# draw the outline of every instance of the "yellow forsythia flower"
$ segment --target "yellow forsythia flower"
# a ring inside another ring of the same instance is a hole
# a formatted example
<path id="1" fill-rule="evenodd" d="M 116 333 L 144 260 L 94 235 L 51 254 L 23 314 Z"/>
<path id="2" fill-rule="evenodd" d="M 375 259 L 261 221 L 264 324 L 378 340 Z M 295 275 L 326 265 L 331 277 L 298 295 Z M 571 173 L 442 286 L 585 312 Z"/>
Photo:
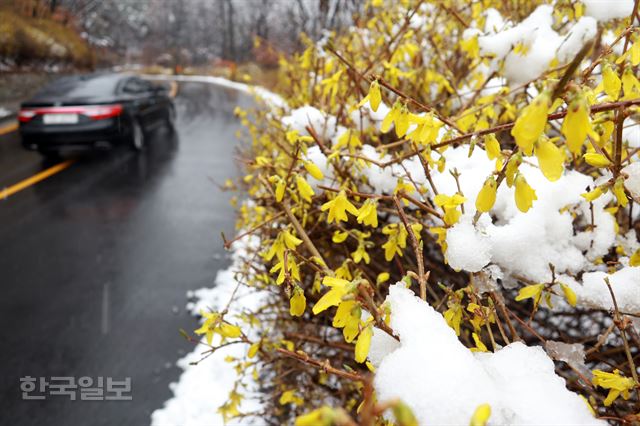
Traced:
<path id="1" fill-rule="evenodd" d="M 341 410 L 336 410 L 328 406 L 324 406 L 320 408 L 300 416 L 295 419 L 295 426 L 332 426 L 336 424 L 341 424 L 338 422 L 346 422 L 349 418 L 349 416 Z"/>
<path id="2" fill-rule="evenodd" d="M 346 231 L 340 231 L 336 230 L 333 235 L 331 240 L 335 243 L 341 243 L 345 241 L 349 235 L 350 234 Z"/>
<path id="3" fill-rule="evenodd" d="M 491 160 L 495 159 L 501 156 L 501 148 L 499 143 L 494 134 L 490 134 L 485 137 L 484 141 L 486 153 L 490 161 Z"/>
<path id="4" fill-rule="evenodd" d="M 310 161 L 306 161 L 308 162 L 305 162 L 304 166 L 308 173 L 317 180 L 321 180 L 325 177 L 319 167 L 312 162 Z"/>
<path id="5" fill-rule="evenodd" d="M 355 360 L 359 363 L 363 363 L 366 359 L 368 355 L 370 347 L 371 340 L 373 332 L 372 329 L 372 325 L 368 325 L 361 331 L 356 342 L 355 349 Z"/>
<path id="6" fill-rule="evenodd" d="M 628 204 L 628 200 L 625 192 L 624 185 L 624 181 L 622 178 L 618 178 L 620 179 L 617 179 L 613 187 L 613 193 L 616 197 L 619 206 L 626 207 Z"/>
<path id="7" fill-rule="evenodd" d="M 603 78 L 603 82 L 605 93 L 609 96 L 614 100 L 618 99 L 621 86 L 621 81 L 617 74 L 611 67 L 608 63 L 603 68 L 602 74 Z"/>
<path id="8" fill-rule="evenodd" d="M 283 237 L 283 241 L 285 245 L 287 248 L 292 250 L 302 243 L 302 240 L 296 237 L 288 230 L 287 230 L 282 233 Z"/>
<path id="9" fill-rule="evenodd" d="M 444 312 L 443 316 L 448 325 L 456 331 L 456 335 L 460 336 L 460 326 L 462 319 L 463 311 L 461 305 L 455 304 Z"/>
<path id="10" fill-rule="evenodd" d="M 411 408 L 404 403 L 399 401 L 393 405 L 392 411 L 395 418 L 395 424 L 399 426 L 420 426 Z"/>
<path id="11" fill-rule="evenodd" d="M 546 125 L 548 112 L 550 104 L 550 98 L 547 92 L 543 92 L 536 97 L 531 103 L 523 109 L 516 121 L 514 126 L 511 131 L 511 135 L 515 138 L 517 144 L 526 155 L 531 155 L 534 144 L 542 134 Z"/>
<path id="12" fill-rule="evenodd" d="M 390 278 L 390 274 L 387 272 L 382 272 L 377 276 L 376 281 L 377 284 L 381 284 L 389 280 Z"/>
<path id="13" fill-rule="evenodd" d="M 560 283 L 561 288 L 563 292 L 565 298 L 569 304 L 573 307 L 575 307 L 577 303 L 577 297 L 574 291 L 568 286 L 566 284 Z"/>
<path id="14" fill-rule="evenodd" d="M 477 210 L 484 213 L 490 211 L 494 204 L 496 200 L 497 186 L 497 181 L 492 177 L 488 177 L 482 187 L 477 196 L 475 205 Z"/>
<path id="15" fill-rule="evenodd" d="M 630 257 L 629 264 L 629 265 L 633 267 L 637 267 L 640 266 L 640 249 L 639 249 L 634 252 L 634 254 Z"/>
<path id="16" fill-rule="evenodd" d="M 624 95 L 623 100 L 634 99 L 640 97 L 640 83 L 631 69 L 632 68 L 626 68 L 623 74 L 622 79 L 622 86 Z"/>
<path id="17" fill-rule="evenodd" d="M 598 186 L 593 190 L 586 193 L 581 194 L 581 196 L 587 200 L 587 201 L 592 202 L 598 198 L 604 193 L 601 187 Z"/>
<path id="18" fill-rule="evenodd" d="M 457 193 L 452 196 L 448 196 L 444 194 L 439 194 L 435 196 L 434 200 L 435 204 L 443 209 L 445 213 L 444 220 L 447 225 L 452 225 L 456 223 L 461 215 L 461 211 L 457 207 L 465 202 L 466 198 L 460 194 Z"/>
<path id="19" fill-rule="evenodd" d="M 561 130 L 567 141 L 567 145 L 570 151 L 575 154 L 579 153 L 588 134 L 593 136 L 597 136 L 592 129 L 589 113 L 589 107 L 586 100 L 583 96 L 579 96 L 572 101 L 568 108 L 566 117 L 564 119 Z"/>
<path id="20" fill-rule="evenodd" d="M 538 200 L 535 192 L 527 182 L 522 174 L 518 174 L 515 180 L 515 197 L 516 205 L 520 211 L 526 213 L 532 206 L 534 200 Z"/>
<path id="21" fill-rule="evenodd" d="M 520 301 L 528 299 L 533 298 L 536 305 L 538 304 L 542 296 L 542 293 L 544 289 L 545 284 L 532 284 L 534 285 L 529 285 L 522 288 L 519 292 L 515 299 L 516 301 Z"/>
<path id="22" fill-rule="evenodd" d="M 371 83 L 368 96 L 371 108 L 375 113 L 380 105 L 381 99 L 381 94 L 379 84 L 377 80 L 376 80 Z"/>
<path id="23" fill-rule="evenodd" d="M 260 348 L 260 342 L 255 342 L 257 343 L 254 343 L 250 346 L 247 354 L 248 358 L 252 358 L 256 355 Z"/>
<path id="24" fill-rule="evenodd" d="M 303 291 L 299 286 L 295 286 L 292 296 L 290 300 L 290 314 L 293 316 L 298 316 L 298 317 L 302 316 L 305 310 L 306 306 L 306 299 Z"/>
<path id="25" fill-rule="evenodd" d="M 621 394 L 625 400 L 629 398 L 629 391 L 635 388 L 638 384 L 631 378 L 623 377 L 617 369 L 616 369 L 611 373 L 599 370 L 593 370 L 593 375 L 592 382 L 595 386 L 599 386 L 605 389 L 609 389 L 608 395 L 604 402 L 605 406 L 610 406 Z"/>
<path id="26" fill-rule="evenodd" d="M 301 176 L 297 176 L 296 181 L 298 191 L 301 197 L 308 202 L 311 202 L 311 197 L 315 194 L 313 189 L 305 179 Z"/>
<path id="27" fill-rule="evenodd" d="M 301 405 L 304 403 L 304 399 L 298 395 L 296 393 L 294 390 L 288 390 L 284 392 L 283 392 L 278 402 L 282 405 L 289 404 L 287 403 L 292 403 L 296 405 Z"/>
<path id="28" fill-rule="evenodd" d="M 508 161 L 505 173 L 505 177 L 508 187 L 512 187 L 515 181 L 515 178 L 522 160 L 521 156 L 518 152 L 518 154 L 514 156 Z"/>
<path id="29" fill-rule="evenodd" d="M 235 338 L 241 336 L 242 334 L 240 327 L 226 323 L 223 322 L 220 326 L 219 329 L 219 334 L 223 336 L 224 337 L 231 338 Z"/>
<path id="30" fill-rule="evenodd" d="M 378 226 L 377 203 L 376 199 L 368 199 L 363 204 L 358 211 L 357 218 L 357 222 L 374 227 L 374 228 Z"/>
<path id="31" fill-rule="evenodd" d="M 334 221 L 338 222 L 343 221 L 347 221 L 348 219 L 346 212 L 348 211 L 351 215 L 358 216 L 358 209 L 348 200 L 344 191 L 340 191 L 336 197 L 322 205 L 321 210 L 324 211 L 329 210 L 327 221 L 330 223 Z"/>
<path id="32" fill-rule="evenodd" d="M 327 276 L 323 280 L 323 284 L 332 287 L 329 291 L 322 296 L 314 306 L 312 310 L 315 316 L 316 315 L 332 306 L 338 306 L 342 300 L 342 297 L 347 294 L 349 281 L 342 279 Z"/>
<path id="33" fill-rule="evenodd" d="M 476 346 L 475 347 L 470 349 L 473 352 L 488 352 L 488 348 L 486 346 L 481 340 L 477 333 L 473 332 L 475 333 L 472 333 L 472 337 Z"/>
<path id="34" fill-rule="evenodd" d="M 470 426 L 485 426 L 487 423 L 491 415 L 491 408 L 489 404 L 485 403 L 478 406 L 475 410 L 470 421 Z"/>
<path id="35" fill-rule="evenodd" d="M 396 102 L 392 107 L 383 120 L 380 128 L 381 132 L 386 133 L 390 130 L 391 126 L 396 120 L 400 112 L 401 106 L 399 102 Z"/>
<path id="36" fill-rule="evenodd" d="M 603 155 L 598 153 L 592 152 L 584 154 L 583 159 L 590 165 L 600 168 L 604 167 L 608 167 L 612 163 Z"/>
<path id="37" fill-rule="evenodd" d="M 280 178 L 277 182 L 275 191 L 276 201 L 280 203 L 283 199 L 286 187 L 286 184 L 284 180 Z"/>
<path id="38" fill-rule="evenodd" d="M 538 141 L 535 152 L 536 156 L 538 159 L 540 169 L 545 177 L 550 181 L 556 181 L 561 177 L 564 170 L 564 153 L 551 141 L 545 137 Z"/>

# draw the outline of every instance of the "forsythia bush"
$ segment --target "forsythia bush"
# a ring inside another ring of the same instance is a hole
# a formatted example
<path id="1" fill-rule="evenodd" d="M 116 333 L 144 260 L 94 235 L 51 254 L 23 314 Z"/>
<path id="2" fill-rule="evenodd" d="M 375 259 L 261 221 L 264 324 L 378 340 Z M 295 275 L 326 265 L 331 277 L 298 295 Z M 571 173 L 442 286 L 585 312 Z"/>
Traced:
<path id="1" fill-rule="evenodd" d="M 638 241 L 640 180 L 638 123 L 640 44 L 637 3 L 624 1 L 604 8 L 587 1 L 555 0 L 552 5 L 537 1 L 372 0 L 347 33 L 327 35 L 295 57 L 281 59 L 281 101 L 252 112 L 236 111 L 246 128 L 241 156 L 245 174 L 237 184 L 248 194 L 239 205 L 238 236 L 224 241 L 229 249 L 244 244 L 247 259 L 236 272 L 239 285 L 263 294 L 259 308 L 231 318 L 225 311 L 210 313 L 197 333 L 206 335 L 212 349 L 239 341 L 248 345 L 245 359 L 230 359 L 240 375 L 258 382 L 264 412 L 243 413 L 240 404 L 248 391 L 240 381 L 221 410 L 226 418 L 251 414 L 276 423 L 295 423 L 299 425 L 428 423 L 430 411 L 404 398 L 381 399 L 408 389 L 430 401 L 446 376 L 461 390 L 474 383 L 456 379 L 455 368 L 417 387 L 399 375 L 395 384 L 376 377 L 383 346 L 402 344 L 404 335 L 394 328 L 394 312 L 387 298 L 391 285 L 400 282 L 440 313 L 462 344 L 476 353 L 501 351 L 518 343 L 544 347 L 568 389 L 582 396 L 592 415 L 614 422 L 637 422 L 640 401 L 636 368 L 640 347 L 636 318 L 640 313 L 640 245 Z M 508 421 L 494 404 L 475 404 L 465 421 L 474 424 Z M 417 352 L 411 367 L 417 373 L 428 366 Z M 513 423 L 524 419 L 514 407 Z"/>

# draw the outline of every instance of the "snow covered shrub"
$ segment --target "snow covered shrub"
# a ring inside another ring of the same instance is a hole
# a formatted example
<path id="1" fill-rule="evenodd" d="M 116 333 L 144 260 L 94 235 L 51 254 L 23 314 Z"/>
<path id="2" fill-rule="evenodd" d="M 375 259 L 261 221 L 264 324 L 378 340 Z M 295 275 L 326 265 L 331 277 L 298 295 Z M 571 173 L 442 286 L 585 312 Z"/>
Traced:
<path id="1" fill-rule="evenodd" d="M 640 133 L 638 126 L 640 43 L 634 0 L 529 2 L 496 0 L 400 1 L 372 0 L 347 34 L 330 34 L 295 57 L 281 59 L 281 93 L 284 100 L 261 111 L 237 111 L 247 129 L 242 160 L 246 173 L 240 181 L 249 198 L 239 205 L 238 236 L 224 241 L 229 249 L 247 238 L 258 239 L 237 269 L 237 284 L 266 294 L 260 304 L 231 317 L 226 310 L 209 314 L 197 333 L 206 335 L 212 351 L 223 344 L 246 343 L 246 357 L 229 359 L 241 376 L 222 413 L 228 417 L 251 415 L 277 423 L 305 425 L 356 424 L 596 424 L 638 421 L 638 377 L 640 294 L 640 245 L 637 234 L 640 223 Z M 257 380 L 264 412 L 242 412 L 242 398 L 257 391 L 245 379 Z M 229 303 L 242 307 L 243 300 L 234 294 Z"/>

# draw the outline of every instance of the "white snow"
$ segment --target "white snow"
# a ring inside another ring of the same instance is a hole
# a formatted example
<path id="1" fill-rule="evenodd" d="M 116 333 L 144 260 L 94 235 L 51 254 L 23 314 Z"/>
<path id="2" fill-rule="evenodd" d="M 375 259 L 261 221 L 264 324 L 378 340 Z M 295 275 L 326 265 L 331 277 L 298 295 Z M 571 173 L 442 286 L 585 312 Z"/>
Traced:
<path id="1" fill-rule="evenodd" d="M 627 313 L 640 314 L 640 267 L 633 267 L 627 266 L 611 274 L 601 271 L 589 272 L 582 275 L 582 284 L 578 283 L 575 279 L 567 276 L 563 276 L 559 277 L 559 281 L 569 285 L 575 292 L 578 299 L 578 303 L 595 308 L 608 310 L 613 309 L 613 301 L 611 295 L 605 282 L 605 277 L 609 280 L 620 311 Z"/>
<path id="2" fill-rule="evenodd" d="M 490 404 L 492 410 L 489 425 L 510 424 L 514 425 L 531 424 L 541 425 L 578 424 L 606 425 L 592 416 L 585 402 L 577 395 L 567 390 L 563 379 L 555 374 L 553 362 L 540 347 L 528 347 L 521 343 L 513 343 L 493 353 L 473 353 L 459 342 L 452 328 L 447 325 L 441 314 L 398 283 L 390 288 L 387 300 L 391 307 L 391 326 L 400 338 L 400 347 L 386 344 L 387 355 L 382 358 L 374 380 L 378 401 L 400 398 L 412 409 L 420 424 L 456 425 L 467 424 L 477 406 L 484 403 Z M 379 354 L 378 340 L 373 339 L 371 352 Z"/>
<path id="3" fill-rule="evenodd" d="M 201 345 L 196 346 L 193 351 L 177 362 L 178 366 L 184 370 L 178 381 L 169 385 L 174 395 L 161 408 L 154 411 L 151 416 L 151 426 L 185 426 L 224 425 L 223 417 L 217 412 L 218 408 L 226 402 L 238 378 L 234 365 L 225 361 L 226 356 L 243 358 L 247 350 L 246 344 L 236 344 L 221 348 L 195 366 L 189 363 L 201 360 L 208 347 Z M 219 271 L 216 277 L 214 288 L 197 290 L 194 295 L 202 297 L 187 306 L 192 312 L 196 310 L 223 309 L 228 303 L 237 284 L 234 274 L 250 248 L 259 247 L 259 240 L 252 235 L 235 243 L 231 266 L 227 269 Z M 229 312 L 225 318 L 232 318 L 247 310 L 257 309 L 261 304 L 266 294 L 255 289 L 241 286 L 229 308 Z M 257 384 L 249 379 L 245 379 L 240 392 L 245 397 L 240 406 L 240 411 L 246 413 L 257 411 L 261 408 Z M 259 420 L 249 417 L 232 420 L 226 424 L 241 425 L 262 424 Z"/>
<path id="4" fill-rule="evenodd" d="M 633 9 L 634 0 L 581 0 L 585 7 L 585 14 L 593 17 L 599 21 L 608 21 L 614 19 L 629 17 Z"/>
<path id="5" fill-rule="evenodd" d="M 488 236 L 477 230 L 471 222 L 471 218 L 465 216 L 464 220 L 459 222 L 447 232 L 447 258 L 451 267 L 456 270 L 463 269 L 470 272 L 478 272 L 491 261 L 491 243 Z"/>
<path id="6" fill-rule="evenodd" d="M 10 110 L 9 110 L 3 107 L 0 107 L 0 118 L 7 117 L 13 114 L 12 113 Z"/>
<path id="7" fill-rule="evenodd" d="M 324 113 L 314 107 L 307 105 L 291 111 L 290 114 L 282 118 L 282 123 L 290 130 L 296 130 L 301 135 L 310 135 L 306 128 L 308 126 L 312 127 L 322 140 L 327 140 L 333 138 L 337 133 L 335 117 Z"/>
<path id="8" fill-rule="evenodd" d="M 574 220 L 572 213 L 577 214 L 577 224 L 589 225 L 591 214 L 589 205 L 580 195 L 595 184 L 592 177 L 573 171 L 566 171 L 560 179 L 554 182 L 548 181 L 536 166 L 535 158 L 527 159 L 531 164 L 522 164 L 520 170 L 536 192 L 538 198 L 527 213 L 519 212 L 514 201 L 514 189 L 503 184 L 499 187 L 495 204 L 491 212 L 494 220 L 487 214 L 483 214 L 474 231 L 469 219 L 475 214 L 475 200 L 485 180 L 494 171 L 494 163 L 488 159 L 484 150 L 476 146 L 470 157 L 466 146 L 445 150 L 446 167 L 442 174 L 435 169 L 430 172 L 435 185 L 440 193 L 452 195 L 457 191 L 456 181 L 448 171 L 458 169 L 460 187 L 467 200 L 464 205 L 466 214 L 447 233 L 447 259 L 452 268 L 476 272 L 489 262 L 496 264 L 508 275 L 517 275 L 539 282 L 549 281 L 551 277 L 549 262 L 554 265 L 558 273 L 579 273 L 594 259 L 605 254 L 615 242 L 614 218 L 603 209 L 612 197 L 607 193 L 592 203 L 595 228 L 574 233 Z M 416 157 L 382 169 L 374 164 L 362 171 L 377 193 L 392 193 L 399 177 L 406 176 L 405 168 L 417 184 L 429 187 L 422 166 Z M 384 162 L 391 157 L 379 155 L 370 145 L 363 145 L 361 156 Z"/>
<path id="9" fill-rule="evenodd" d="M 563 35 L 558 34 L 552 27 L 553 21 L 553 7 L 549 5 L 541 5 L 525 19 L 517 25 L 505 24 L 502 18 L 495 9 L 490 9 L 486 12 L 488 19 L 488 24 L 485 28 L 487 34 L 479 35 L 478 40 L 481 54 L 495 56 L 491 66 L 492 70 L 499 68 L 500 62 L 504 60 L 504 74 L 510 82 L 515 85 L 530 81 L 548 69 L 552 60 L 555 56 L 562 62 L 568 62 L 588 40 L 594 37 L 597 31 L 597 24 L 595 19 L 591 17 L 583 17 L 576 23 Z M 472 29 L 465 32 L 465 37 L 470 37 L 478 34 L 477 29 Z M 525 51 L 517 53 L 513 50 L 518 45 L 524 46 Z"/>
<path id="10" fill-rule="evenodd" d="M 624 184 L 626 188 L 636 200 L 640 200 L 640 162 L 636 161 L 623 168 L 622 172 L 627 175 Z"/>

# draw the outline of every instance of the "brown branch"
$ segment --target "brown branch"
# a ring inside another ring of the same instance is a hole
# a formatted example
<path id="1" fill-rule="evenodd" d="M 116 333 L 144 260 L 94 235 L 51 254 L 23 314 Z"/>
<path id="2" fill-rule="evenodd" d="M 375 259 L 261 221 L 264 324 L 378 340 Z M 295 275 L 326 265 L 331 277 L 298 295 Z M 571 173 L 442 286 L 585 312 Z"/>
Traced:
<path id="1" fill-rule="evenodd" d="M 366 378 L 360 374 L 339 369 L 332 367 L 328 359 L 324 361 L 320 361 L 309 357 L 309 355 L 301 351 L 294 352 L 281 348 L 276 348 L 276 351 L 283 355 L 320 369 L 325 372 L 331 374 L 350 380 L 363 382 Z"/>
<path id="2" fill-rule="evenodd" d="M 417 259 L 418 267 L 418 279 L 420 291 L 420 296 L 422 300 L 426 300 L 427 282 L 430 273 L 425 273 L 422 245 L 418 241 L 409 223 L 405 212 L 398 198 L 394 195 L 393 199 L 401 219 L 408 234 Z"/>

